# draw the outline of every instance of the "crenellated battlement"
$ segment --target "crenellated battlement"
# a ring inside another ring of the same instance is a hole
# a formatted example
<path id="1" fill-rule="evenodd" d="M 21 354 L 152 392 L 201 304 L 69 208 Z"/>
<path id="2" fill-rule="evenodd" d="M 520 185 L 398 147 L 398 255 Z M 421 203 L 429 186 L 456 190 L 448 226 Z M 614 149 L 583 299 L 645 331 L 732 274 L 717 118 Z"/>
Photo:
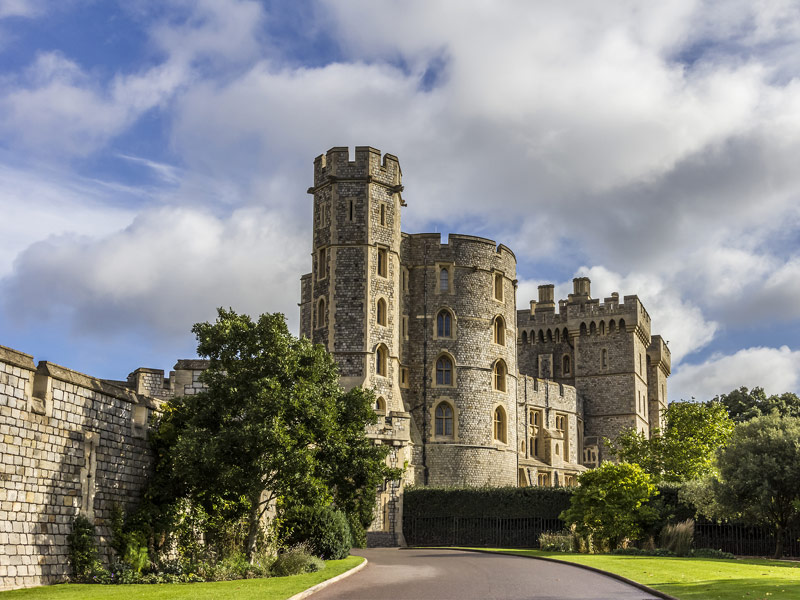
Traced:
<path id="1" fill-rule="evenodd" d="M 350 151 L 348 147 L 333 147 L 324 154 L 317 156 L 314 161 L 314 187 L 308 189 L 309 193 L 313 193 L 318 189 L 328 184 L 338 181 L 362 181 L 372 183 L 376 183 L 395 188 L 397 192 L 402 191 L 402 174 L 397 156 L 387 153 L 382 156 L 380 150 L 367 146 L 356 146 L 354 160 L 350 160 Z"/>
<path id="2" fill-rule="evenodd" d="M 517 311 L 520 335 L 526 327 L 536 328 L 547 327 L 564 327 L 573 332 L 578 333 L 583 323 L 589 329 L 594 322 L 595 327 L 599 327 L 601 322 L 607 324 L 614 320 L 615 327 L 621 319 L 630 331 L 639 330 L 643 337 L 650 338 L 651 319 L 637 295 L 626 295 L 620 304 L 618 293 L 614 292 L 602 302 L 598 299 L 590 297 L 590 280 L 584 277 L 573 279 L 574 293 L 558 301 L 557 308 L 554 299 L 554 288 L 553 284 L 539 285 L 539 301 L 531 300 L 529 310 L 522 309 Z"/>
<path id="3" fill-rule="evenodd" d="M 442 243 L 440 233 L 431 233 L 409 234 L 403 233 L 403 242 L 408 245 L 409 255 L 423 257 L 426 253 L 429 261 L 453 261 L 458 265 L 490 269 L 497 268 L 509 269 L 516 264 L 516 257 L 512 250 L 503 244 L 498 244 L 493 240 L 477 236 L 458 234 L 449 234 L 447 243 Z"/>

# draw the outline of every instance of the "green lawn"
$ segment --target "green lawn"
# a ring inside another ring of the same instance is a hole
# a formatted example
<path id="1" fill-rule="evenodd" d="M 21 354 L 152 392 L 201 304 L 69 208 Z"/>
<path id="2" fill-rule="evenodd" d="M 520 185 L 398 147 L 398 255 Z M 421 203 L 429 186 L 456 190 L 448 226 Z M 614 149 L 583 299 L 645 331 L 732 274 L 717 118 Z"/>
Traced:
<path id="1" fill-rule="evenodd" d="M 138 599 L 147 600 L 178 600 L 182 599 L 201 600 L 283 600 L 314 585 L 343 573 L 364 561 L 363 557 L 351 556 L 345 559 L 326 561 L 326 567 L 320 572 L 293 576 L 206 583 L 181 584 L 133 585 L 109 585 L 65 584 L 9 591 L 0 593 L 2 600 L 22 599 L 31 600 L 118 600 Z"/>
<path id="2" fill-rule="evenodd" d="M 728 560 L 716 559 L 570 554 L 532 550 L 491 549 L 495 551 L 528 556 L 552 558 L 564 561 L 587 565 L 623 576 L 683 600 L 795 600 L 800 598 L 800 563 L 758 559 L 746 559 Z"/>

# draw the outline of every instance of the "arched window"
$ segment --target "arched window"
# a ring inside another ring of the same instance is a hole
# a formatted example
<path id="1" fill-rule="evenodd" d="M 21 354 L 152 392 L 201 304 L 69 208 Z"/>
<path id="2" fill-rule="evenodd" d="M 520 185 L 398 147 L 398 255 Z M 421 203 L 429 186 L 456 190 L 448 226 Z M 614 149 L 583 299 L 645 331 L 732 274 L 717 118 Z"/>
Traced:
<path id="1" fill-rule="evenodd" d="M 580 335 L 583 336 L 587 335 L 587 327 L 585 323 L 581 323 L 580 328 Z"/>
<path id="2" fill-rule="evenodd" d="M 388 361 L 388 351 L 385 345 L 381 345 L 377 347 L 376 356 L 376 374 L 382 376 L 386 376 L 388 371 L 387 365 Z"/>
<path id="3" fill-rule="evenodd" d="M 569 338 L 568 328 L 564 328 L 562 334 L 562 338 L 564 342 L 568 342 Z"/>
<path id="4" fill-rule="evenodd" d="M 442 338 L 450 338 L 452 330 L 451 313 L 444 309 L 437 314 L 437 337 Z"/>
<path id="5" fill-rule="evenodd" d="M 506 429 L 506 417 L 504 409 L 499 406 L 494 410 L 493 423 L 493 440 L 505 443 L 507 442 Z"/>
<path id="6" fill-rule="evenodd" d="M 506 377 L 507 371 L 505 363 L 501 360 L 498 360 L 495 364 L 493 372 L 493 383 L 494 389 L 498 391 L 505 392 L 506 390 Z"/>
<path id="7" fill-rule="evenodd" d="M 453 385 L 453 364 L 451 359 L 447 356 L 442 356 L 438 357 L 436 364 L 436 384 L 446 386 Z"/>
<path id="8" fill-rule="evenodd" d="M 553 342 L 553 337 L 552 330 L 548 329 L 547 332 L 547 341 L 549 342 Z"/>
<path id="9" fill-rule="evenodd" d="M 542 330 L 540 330 L 538 336 L 538 338 L 540 343 L 544 343 L 545 339 L 544 338 L 544 331 Z"/>
<path id="10" fill-rule="evenodd" d="M 377 301 L 377 322 L 379 325 L 386 326 L 387 324 L 387 305 L 385 300 L 382 298 Z"/>
<path id="11" fill-rule="evenodd" d="M 568 355 L 564 355 L 562 361 L 562 372 L 565 376 L 570 374 L 571 370 L 571 365 L 570 356 Z"/>
<path id="12" fill-rule="evenodd" d="M 317 311 L 317 327 L 321 327 L 326 324 L 326 320 L 325 299 L 320 297 L 318 304 Z"/>
<path id="13" fill-rule="evenodd" d="M 605 335 L 606 331 L 605 321 L 601 321 L 599 325 L 599 331 L 600 335 Z"/>
<path id="14" fill-rule="evenodd" d="M 499 301 L 503 301 L 503 275 L 498 273 L 494 277 L 494 298 Z"/>
<path id="15" fill-rule="evenodd" d="M 449 404 L 442 402 L 436 407 L 435 414 L 435 435 L 440 436 L 453 436 L 453 409 Z"/>
<path id="16" fill-rule="evenodd" d="M 615 332 L 616 326 L 615 320 L 611 319 L 609 323 L 609 333 L 612 334 Z"/>
<path id="17" fill-rule="evenodd" d="M 555 332 L 554 336 L 554 340 L 556 343 L 560 342 L 560 330 L 556 329 Z"/>
<path id="18" fill-rule="evenodd" d="M 527 332 L 523 331 L 522 334 L 522 344 L 527 344 L 528 340 L 527 339 Z"/>
<path id="19" fill-rule="evenodd" d="M 384 412 L 385 414 L 386 408 L 386 404 L 385 400 L 381 397 L 377 397 L 375 403 L 374 410 L 377 412 Z"/>
<path id="20" fill-rule="evenodd" d="M 501 316 L 497 316 L 494 321 L 493 332 L 493 340 L 495 344 L 505 345 L 505 324 L 503 319 Z"/>
<path id="21" fill-rule="evenodd" d="M 440 292 L 447 292 L 449 289 L 449 270 L 443 267 L 440 271 Z"/>
<path id="22" fill-rule="evenodd" d="M 591 335 L 595 335 L 597 331 L 596 325 L 595 322 L 591 322 L 589 330 L 589 332 Z"/>
<path id="23" fill-rule="evenodd" d="M 601 362 L 602 368 L 607 368 L 608 364 L 608 353 L 607 349 L 603 349 L 601 353 Z"/>
<path id="24" fill-rule="evenodd" d="M 620 319 L 619 322 L 619 332 L 621 333 L 625 333 L 625 323 L 624 319 Z"/>

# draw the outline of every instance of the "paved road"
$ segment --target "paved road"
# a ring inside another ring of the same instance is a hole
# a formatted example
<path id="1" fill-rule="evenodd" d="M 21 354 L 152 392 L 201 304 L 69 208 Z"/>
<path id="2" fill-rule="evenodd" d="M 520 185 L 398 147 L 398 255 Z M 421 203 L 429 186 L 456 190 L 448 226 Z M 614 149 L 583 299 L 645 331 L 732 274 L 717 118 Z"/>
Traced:
<path id="1" fill-rule="evenodd" d="M 361 549 L 353 552 L 368 558 L 369 564 L 359 572 L 312 595 L 310 600 L 493 600 L 497 599 L 520 600 L 526 599 L 551 600 L 646 600 L 657 598 L 638 589 L 611 578 L 569 565 L 509 556 L 435 549 Z"/>

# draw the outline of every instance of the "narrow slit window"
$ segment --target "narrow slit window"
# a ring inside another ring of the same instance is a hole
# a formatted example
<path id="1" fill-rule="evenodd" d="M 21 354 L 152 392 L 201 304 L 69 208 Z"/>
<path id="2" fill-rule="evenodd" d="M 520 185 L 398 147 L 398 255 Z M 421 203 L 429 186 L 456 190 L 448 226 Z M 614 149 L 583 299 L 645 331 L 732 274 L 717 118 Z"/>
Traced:
<path id="1" fill-rule="evenodd" d="M 388 253 L 386 249 L 380 248 L 378 250 L 378 258 L 377 267 L 378 275 L 382 277 L 387 277 L 388 270 L 387 265 L 388 257 Z"/>
<path id="2" fill-rule="evenodd" d="M 494 279 L 494 298 L 499 301 L 503 301 L 503 274 L 495 274 Z"/>

